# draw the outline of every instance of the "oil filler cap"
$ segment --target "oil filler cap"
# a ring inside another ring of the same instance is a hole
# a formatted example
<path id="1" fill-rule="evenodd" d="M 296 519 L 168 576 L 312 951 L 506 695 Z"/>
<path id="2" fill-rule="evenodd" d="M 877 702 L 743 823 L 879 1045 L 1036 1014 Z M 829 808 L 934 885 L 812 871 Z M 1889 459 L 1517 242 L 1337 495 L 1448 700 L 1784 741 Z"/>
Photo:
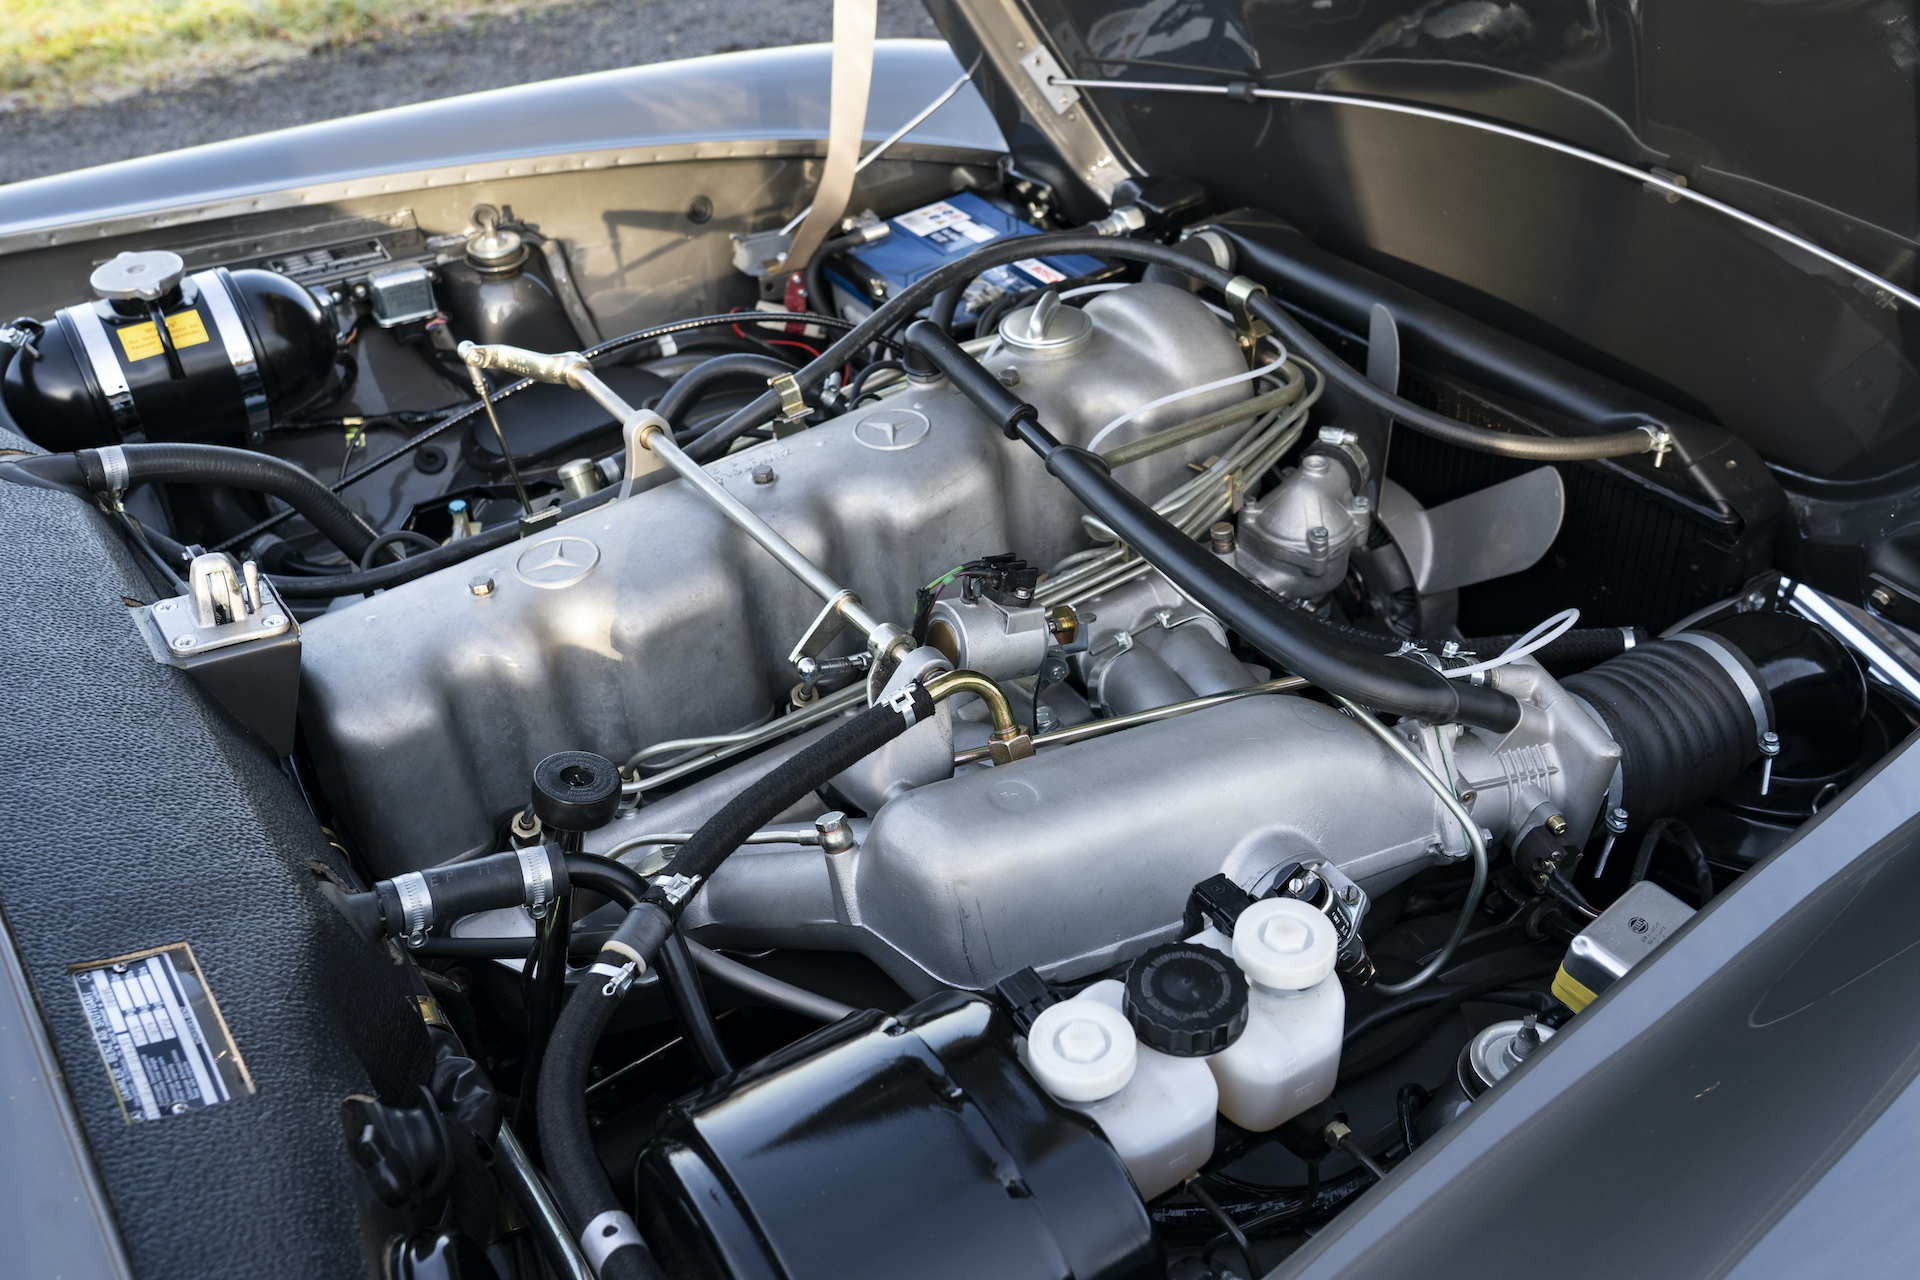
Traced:
<path id="1" fill-rule="evenodd" d="M 1176 942 L 1153 948 L 1134 960 L 1125 979 L 1125 1013 L 1140 1041 L 1171 1056 L 1202 1057 L 1221 1051 L 1240 1036 L 1248 1020 L 1248 982 L 1230 960 L 1210 948 Z"/>

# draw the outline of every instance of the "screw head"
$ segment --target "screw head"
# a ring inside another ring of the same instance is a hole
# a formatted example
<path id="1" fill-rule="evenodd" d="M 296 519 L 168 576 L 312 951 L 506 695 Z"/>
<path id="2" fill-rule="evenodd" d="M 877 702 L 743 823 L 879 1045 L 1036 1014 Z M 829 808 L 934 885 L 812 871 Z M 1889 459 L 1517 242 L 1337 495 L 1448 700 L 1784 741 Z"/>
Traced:
<path id="1" fill-rule="evenodd" d="M 1018 369 L 1010 366 L 998 372 L 996 378 L 1004 386 L 1011 387 L 1019 384 L 1021 379 Z"/>
<path id="2" fill-rule="evenodd" d="M 287 620 L 283 615 L 275 614 L 265 616 L 262 620 L 263 627 L 272 628 L 276 628 L 285 625 Z"/>
<path id="3" fill-rule="evenodd" d="M 130 971 L 130 966 L 124 962 L 117 962 L 110 966 L 111 971 L 116 974 L 124 974 Z"/>
<path id="4" fill-rule="evenodd" d="M 183 1101 L 172 1103 L 170 1110 L 171 1114 L 177 1116 L 186 1114 L 192 1109 L 190 1105 Z"/>
<path id="5" fill-rule="evenodd" d="M 752 482 L 757 485 L 772 485 L 778 477 L 772 467 L 767 465 L 761 465 L 754 468 L 751 474 Z"/>
<path id="6" fill-rule="evenodd" d="M 1359 899 L 1359 891 L 1357 886 L 1350 885 L 1344 890 L 1343 897 L 1344 901 L 1350 905 L 1354 905 L 1358 903 Z"/>
<path id="7" fill-rule="evenodd" d="M 1883 588 L 1877 588 L 1870 593 L 1871 601 L 1882 608 L 1891 604 L 1892 600 L 1891 593 Z"/>
<path id="8" fill-rule="evenodd" d="M 185 651 L 194 648 L 198 643 L 195 637 L 188 635 L 182 635 L 173 639 L 170 646 L 177 650 Z"/>
<path id="9" fill-rule="evenodd" d="M 469 587 L 470 593 L 477 597 L 483 597 L 491 595 L 496 590 L 495 581 L 491 575 L 481 575 L 470 580 Z"/>

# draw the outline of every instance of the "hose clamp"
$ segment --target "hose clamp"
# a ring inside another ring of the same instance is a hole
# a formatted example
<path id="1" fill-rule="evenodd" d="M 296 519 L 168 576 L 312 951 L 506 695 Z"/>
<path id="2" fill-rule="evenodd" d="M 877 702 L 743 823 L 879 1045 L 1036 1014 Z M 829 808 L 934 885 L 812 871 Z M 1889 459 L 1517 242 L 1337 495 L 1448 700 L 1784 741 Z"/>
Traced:
<path id="1" fill-rule="evenodd" d="M 1756 743 L 1773 727 L 1767 713 L 1765 696 L 1739 657 L 1733 652 L 1729 643 L 1708 633 L 1688 631 L 1671 637 L 1673 641 L 1690 645 L 1710 655 L 1722 668 L 1745 699 L 1753 719 Z"/>
<path id="2" fill-rule="evenodd" d="M 214 268 L 188 277 L 199 289 L 229 361 L 240 381 L 245 401 L 250 441 L 258 444 L 271 424 L 271 413 L 255 347 L 230 293 L 230 278 L 223 268 Z"/>
<path id="3" fill-rule="evenodd" d="M 424 943 L 427 929 L 433 924 L 434 910 L 430 888 L 420 872 L 409 872 L 393 878 L 391 883 L 401 903 L 403 918 L 403 935 L 409 948 L 417 948 Z"/>
<path id="4" fill-rule="evenodd" d="M 1268 291 L 1264 286 L 1244 275 L 1237 275 L 1230 281 L 1223 292 L 1235 325 L 1237 340 L 1247 358 L 1249 370 L 1256 367 L 1258 342 L 1272 332 L 1271 327 L 1254 312 L 1251 303 L 1252 297 L 1266 295 Z"/>
<path id="5" fill-rule="evenodd" d="M 552 866 L 544 845 L 535 845 L 517 850 L 525 897 L 525 904 L 533 919 L 542 920 L 554 902 L 554 878 Z"/>
<path id="6" fill-rule="evenodd" d="M 632 984 L 641 969 L 637 960 L 630 960 L 627 964 L 617 966 L 598 961 L 589 968 L 589 972 L 609 979 L 602 989 L 602 994 L 610 998 L 622 995 Z"/>
<path id="7" fill-rule="evenodd" d="M 698 878 L 679 874 L 659 878 L 653 882 L 653 887 L 659 890 L 665 898 L 669 906 L 677 908 L 681 903 L 691 896 L 698 885 Z"/>
<path id="8" fill-rule="evenodd" d="M 631 1246 L 645 1247 L 644 1241 L 632 1219 L 624 1210 L 614 1209 L 603 1212 L 592 1219 L 580 1234 L 580 1243 L 595 1275 L 602 1274 L 607 1258 L 620 1249 Z"/>
<path id="9" fill-rule="evenodd" d="M 130 485 L 130 471 L 124 448 L 115 444 L 96 450 L 103 476 L 102 482 L 107 493 L 123 493 Z"/>

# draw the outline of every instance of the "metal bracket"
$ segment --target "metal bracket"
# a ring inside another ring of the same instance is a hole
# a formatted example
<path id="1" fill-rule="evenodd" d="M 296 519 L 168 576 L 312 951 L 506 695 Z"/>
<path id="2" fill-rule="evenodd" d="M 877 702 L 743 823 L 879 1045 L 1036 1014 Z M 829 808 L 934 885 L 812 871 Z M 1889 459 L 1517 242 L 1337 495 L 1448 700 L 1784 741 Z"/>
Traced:
<path id="1" fill-rule="evenodd" d="M 803 395 L 796 378 L 793 374 L 783 374 L 768 380 L 768 385 L 779 394 L 781 401 L 781 421 L 791 423 L 803 421 L 810 411 L 804 400 Z"/>
<path id="2" fill-rule="evenodd" d="M 1068 78 L 1049 48 L 1039 45 L 1020 58 L 1020 65 L 1052 108 L 1055 115 L 1062 115 L 1079 101 L 1080 95 L 1075 87 L 1054 82 Z"/>
<path id="3" fill-rule="evenodd" d="M 641 476 L 664 469 L 668 464 L 647 445 L 648 435 L 654 431 L 666 431 L 671 439 L 671 425 L 660 415 L 650 410 L 640 410 L 628 417 L 623 425 L 625 448 L 620 499 L 624 500 L 633 494 L 637 481 Z"/>
<path id="4" fill-rule="evenodd" d="M 1235 276 L 1225 289 L 1225 297 L 1235 325 L 1236 337 L 1251 369 L 1257 365 L 1258 341 L 1272 332 L 1271 327 L 1253 311 L 1250 301 L 1253 296 L 1268 294 L 1266 287 L 1245 276 Z"/>
<path id="5" fill-rule="evenodd" d="M 814 658 L 824 651 L 846 626 L 845 604 L 859 605 L 859 597 L 850 590 L 842 590 L 824 605 L 788 658 L 789 665 L 796 667 L 803 658 Z"/>
<path id="6" fill-rule="evenodd" d="M 294 627 L 289 614 L 250 560 L 237 571 L 229 555 L 210 553 L 195 558 L 188 572 L 189 594 L 160 601 L 151 607 L 150 615 L 167 653 L 183 657 L 284 634 Z"/>

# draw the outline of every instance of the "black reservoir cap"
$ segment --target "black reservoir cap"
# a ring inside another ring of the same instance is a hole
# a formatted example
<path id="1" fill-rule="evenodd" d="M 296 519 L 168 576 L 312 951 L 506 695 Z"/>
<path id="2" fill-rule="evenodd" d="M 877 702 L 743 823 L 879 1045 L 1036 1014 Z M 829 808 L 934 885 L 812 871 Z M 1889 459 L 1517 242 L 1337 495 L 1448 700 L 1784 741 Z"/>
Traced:
<path id="1" fill-rule="evenodd" d="M 1125 1012 L 1141 1042 L 1164 1053 L 1181 1057 L 1201 1057 L 1223 1050 L 1241 1035 L 1248 1020 L 1248 984 L 1234 961 L 1210 948 L 1180 942 L 1155 947 L 1134 960 L 1125 979 Z"/>

